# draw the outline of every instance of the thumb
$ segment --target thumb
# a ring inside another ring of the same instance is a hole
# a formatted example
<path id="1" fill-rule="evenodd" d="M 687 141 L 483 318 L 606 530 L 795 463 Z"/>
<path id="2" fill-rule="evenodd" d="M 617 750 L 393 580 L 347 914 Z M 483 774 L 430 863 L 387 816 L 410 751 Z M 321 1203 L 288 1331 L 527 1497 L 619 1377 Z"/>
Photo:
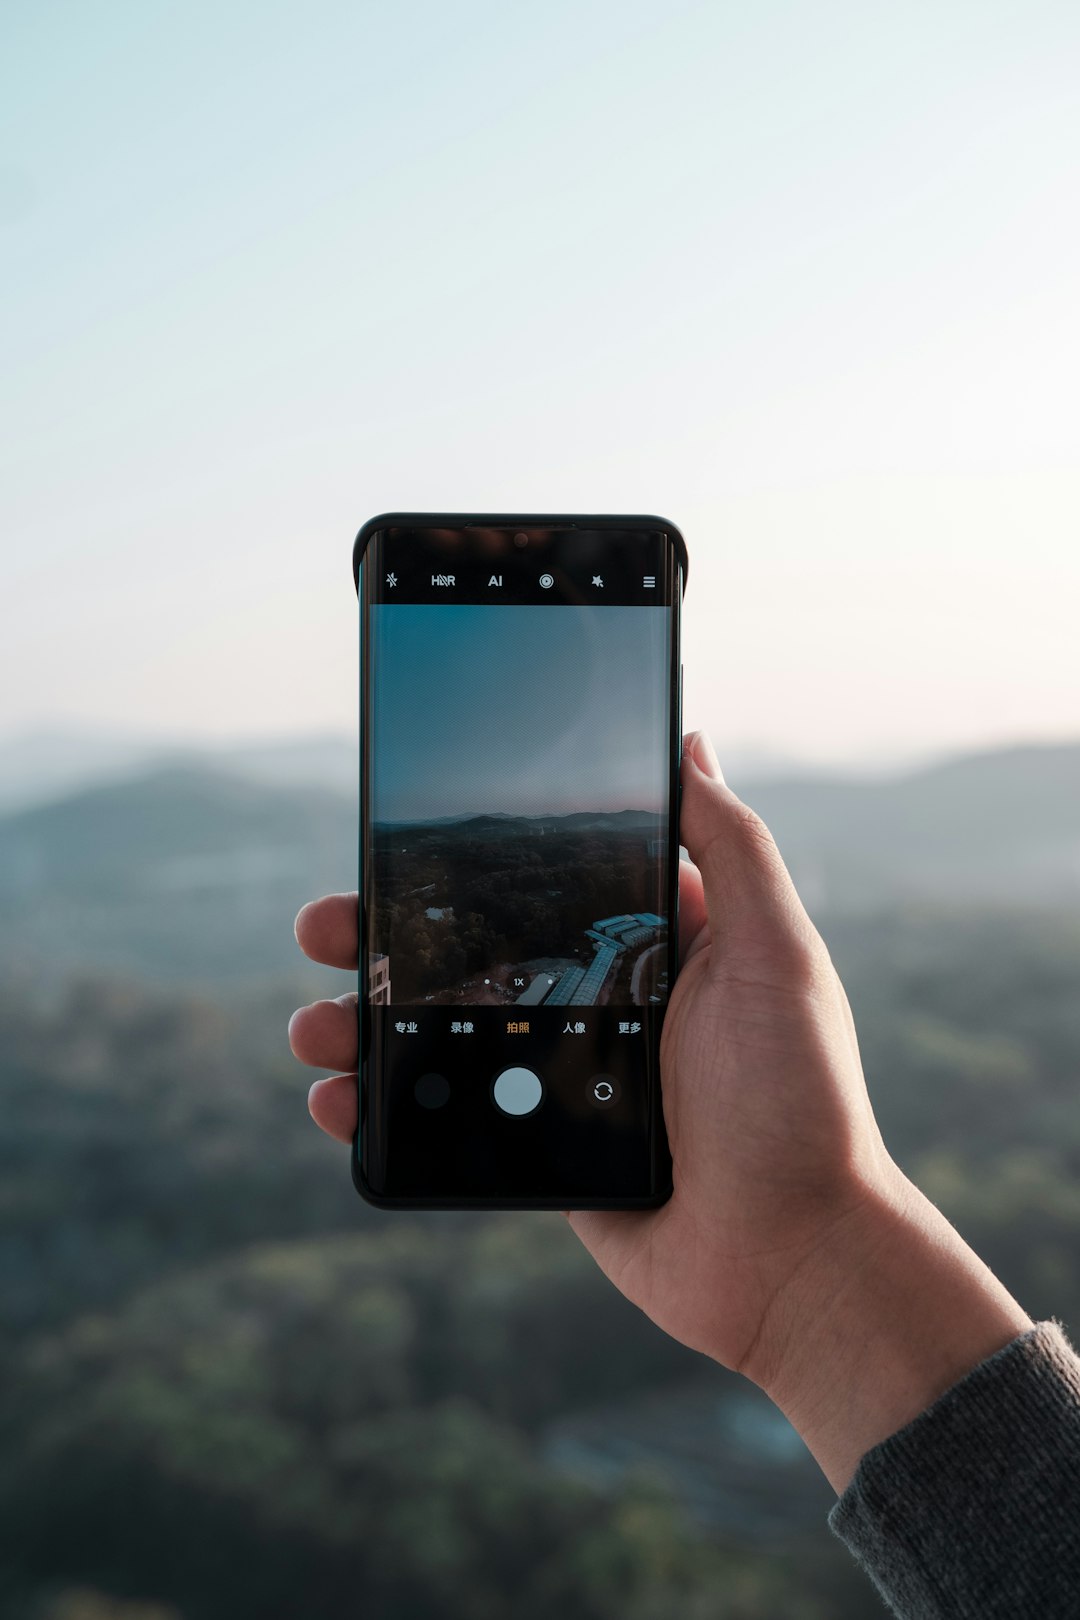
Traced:
<path id="1" fill-rule="evenodd" d="M 713 940 L 722 945 L 779 932 L 802 943 L 817 937 L 767 825 L 726 784 L 713 747 L 706 733 L 696 732 L 685 737 L 681 773 L 682 795 L 680 830 L 682 841 L 700 872 Z"/>

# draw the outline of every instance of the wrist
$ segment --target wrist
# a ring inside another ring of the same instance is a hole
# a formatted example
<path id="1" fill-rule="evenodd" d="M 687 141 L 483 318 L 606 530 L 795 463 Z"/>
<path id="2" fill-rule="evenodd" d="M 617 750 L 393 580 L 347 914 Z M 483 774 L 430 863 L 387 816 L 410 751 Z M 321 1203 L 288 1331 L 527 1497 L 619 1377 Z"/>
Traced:
<path id="1" fill-rule="evenodd" d="M 975 1366 L 1034 1324 L 944 1217 L 890 1161 L 885 1173 L 811 1251 L 768 1307 L 752 1354 L 740 1370 L 761 1386 L 795 1426 L 838 1493 L 844 1491 L 862 1454 L 907 1424 Z"/>

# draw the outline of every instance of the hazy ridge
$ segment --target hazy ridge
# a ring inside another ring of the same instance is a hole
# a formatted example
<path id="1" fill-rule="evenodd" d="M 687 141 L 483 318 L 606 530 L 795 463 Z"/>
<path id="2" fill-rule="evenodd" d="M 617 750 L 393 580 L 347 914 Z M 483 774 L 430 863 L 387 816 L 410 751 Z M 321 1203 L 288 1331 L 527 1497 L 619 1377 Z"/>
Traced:
<path id="1" fill-rule="evenodd" d="M 0 899 L 10 920 L 5 953 L 46 973 L 85 961 L 158 979 L 216 983 L 295 972 L 298 963 L 290 925 L 298 907 L 315 893 L 354 888 L 357 870 L 355 796 L 317 778 L 305 786 L 252 776 L 234 759 L 229 770 L 199 762 L 159 767 L 0 816 Z M 816 916 L 855 914 L 906 903 L 1070 907 L 1080 903 L 1080 744 L 1015 748 L 966 757 L 890 779 L 842 777 L 739 782 L 740 792 L 769 822 L 805 899 Z M 505 829 L 513 818 L 487 818 Z"/>

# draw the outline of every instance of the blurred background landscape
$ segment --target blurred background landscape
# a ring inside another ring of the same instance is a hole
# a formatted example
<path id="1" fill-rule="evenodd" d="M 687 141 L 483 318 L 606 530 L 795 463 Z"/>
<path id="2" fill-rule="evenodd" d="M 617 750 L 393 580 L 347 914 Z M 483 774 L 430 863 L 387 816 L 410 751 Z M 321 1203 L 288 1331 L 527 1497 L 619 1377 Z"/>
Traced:
<path id="1" fill-rule="evenodd" d="M 346 1150 L 320 1137 L 304 1116 L 304 1075 L 287 1052 L 284 1023 L 298 1001 L 349 988 L 348 976 L 305 964 L 292 942 L 292 916 L 307 896 L 347 885 L 355 868 L 355 754 L 347 738 L 134 757 L 87 782 L 56 737 L 18 748 L 47 762 L 0 819 L 0 1079 L 3 1101 L 0 1279 L 4 1301 L 0 1483 L 5 1615 L 53 1620 L 329 1615 L 357 1602 L 379 1617 L 611 1616 L 862 1617 L 876 1600 L 823 1523 L 833 1496 L 795 1434 L 752 1387 L 680 1349 L 624 1302 L 594 1268 L 558 1216 L 388 1216 L 363 1206 L 349 1184 Z M 858 1022 L 871 1094 L 891 1150 L 1033 1314 L 1080 1325 L 1080 744 L 977 753 L 897 776 L 788 775 L 734 783 L 771 821 L 844 976 Z"/>
<path id="2" fill-rule="evenodd" d="M 867 6 L 858 0 L 551 0 L 541 8 L 488 0 L 189 0 L 42 0 L 0 9 L 0 1138 L 0 1617 L 27 1620 L 613 1620 L 862 1620 L 884 1609 L 824 1522 L 833 1497 L 795 1435 L 750 1387 L 680 1350 L 621 1301 L 554 1216 L 380 1216 L 352 1192 L 345 1153 L 311 1127 L 284 1030 L 295 1004 L 351 986 L 298 956 L 291 921 L 308 897 L 355 882 L 356 660 L 351 537 L 377 511 L 660 512 L 685 532 L 691 557 L 683 633 L 686 725 L 708 727 L 732 784 L 768 819 L 849 989 L 874 1104 L 891 1150 L 1027 1307 L 1080 1335 L 1080 476 L 1075 429 L 1080 352 L 1080 9 L 1067 0 Z"/>

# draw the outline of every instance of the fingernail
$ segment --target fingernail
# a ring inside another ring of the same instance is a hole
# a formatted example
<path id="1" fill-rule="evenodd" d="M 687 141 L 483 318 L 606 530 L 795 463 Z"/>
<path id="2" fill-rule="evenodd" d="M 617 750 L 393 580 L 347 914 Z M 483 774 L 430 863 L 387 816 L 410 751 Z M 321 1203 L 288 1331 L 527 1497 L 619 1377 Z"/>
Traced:
<path id="1" fill-rule="evenodd" d="M 703 773 L 720 782 L 725 781 L 718 757 L 707 733 L 700 731 L 688 738 L 687 750 L 694 762 Z"/>

